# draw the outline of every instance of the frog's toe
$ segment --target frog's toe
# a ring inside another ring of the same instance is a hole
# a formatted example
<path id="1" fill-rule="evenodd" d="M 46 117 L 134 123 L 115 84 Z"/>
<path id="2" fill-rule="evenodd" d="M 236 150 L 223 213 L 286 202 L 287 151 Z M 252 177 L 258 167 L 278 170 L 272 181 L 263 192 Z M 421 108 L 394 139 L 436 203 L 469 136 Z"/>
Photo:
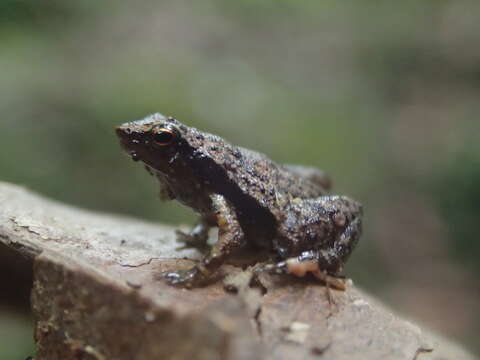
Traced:
<path id="1" fill-rule="evenodd" d="M 258 272 L 266 272 L 272 274 L 285 274 L 289 271 L 287 271 L 287 266 L 285 261 L 277 263 L 267 264 L 263 266 L 258 269 Z"/>
<path id="2" fill-rule="evenodd" d="M 192 268 L 187 270 L 176 271 L 172 272 L 166 272 L 162 274 L 167 281 L 170 285 L 189 287 L 193 287 L 193 286 L 202 284 L 205 280 L 205 277 L 196 266 Z"/>
<path id="3" fill-rule="evenodd" d="M 176 272 L 166 272 L 162 274 L 162 276 L 165 280 L 166 279 L 169 284 L 174 285 L 178 284 L 182 282 L 182 276 L 180 273 Z"/>
<path id="4" fill-rule="evenodd" d="M 185 232 L 180 230 L 176 230 L 175 233 L 177 241 L 184 244 L 188 246 L 194 245 L 195 243 L 195 237 Z"/>
<path id="5" fill-rule="evenodd" d="M 183 247 L 188 248 L 196 248 L 202 250 L 207 247 L 207 243 L 206 240 L 199 236 L 197 236 L 184 232 L 180 230 L 176 230 L 175 232 L 177 241 L 183 244 Z"/>

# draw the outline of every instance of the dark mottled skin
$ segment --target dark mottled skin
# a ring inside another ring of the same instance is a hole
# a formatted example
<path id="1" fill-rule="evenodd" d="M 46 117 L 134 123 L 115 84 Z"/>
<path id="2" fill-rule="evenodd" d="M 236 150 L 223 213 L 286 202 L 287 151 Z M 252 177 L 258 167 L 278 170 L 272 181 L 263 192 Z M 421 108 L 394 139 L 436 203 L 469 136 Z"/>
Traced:
<path id="1" fill-rule="evenodd" d="M 279 165 L 262 154 L 229 144 L 221 138 L 184 125 L 175 119 L 156 114 L 141 120 L 124 124 L 116 129 L 123 148 L 134 160 L 143 162 L 149 172 L 160 180 L 162 197 L 177 200 L 199 213 L 201 222 L 188 235 L 178 231 L 179 239 L 189 245 L 202 247 L 206 245 L 208 229 L 213 226 L 219 226 L 219 237 L 201 263 L 188 271 L 167 273 L 166 277 L 172 284 L 197 285 L 205 282 L 224 261 L 236 250 L 251 245 L 273 251 L 280 260 L 295 258 L 300 262 L 305 259 L 317 261 L 320 269 L 332 274 L 338 274 L 358 240 L 361 232 L 361 205 L 347 197 L 326 195 L 330 184 L 328 177 L 319 170 L 297 166 Z M 270 268 L 280 272 L 285 268 L 285 260 Z"/>

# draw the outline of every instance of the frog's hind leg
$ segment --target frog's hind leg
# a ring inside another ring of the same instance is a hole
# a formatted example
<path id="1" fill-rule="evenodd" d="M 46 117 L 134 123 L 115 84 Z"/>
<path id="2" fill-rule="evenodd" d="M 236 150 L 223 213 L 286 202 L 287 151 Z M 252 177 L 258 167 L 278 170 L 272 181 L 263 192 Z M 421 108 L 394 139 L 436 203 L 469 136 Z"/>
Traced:
<path id="1" fill-rule="evenodd" d="M 282 245 L 296 256 L 288 257 L 282 262 L 268 266 L 268 270 L 279 273 L 291 274 L 302 277 L 309 272 L 319 279 L 325 282 L 331 287 L 344 290 L 345 282 L 337 276 L 358 242 L 361 232 L 361 226 L 362 208 L 360 204 L 350 198 L 341 196 L 326 196 L 313 199 L 303 200 L 292 202 L 292 206 L 288 210 L 292 215 L 292 221 L 286 222 L 282 230 L 278 248 L 282 249 Z"/>

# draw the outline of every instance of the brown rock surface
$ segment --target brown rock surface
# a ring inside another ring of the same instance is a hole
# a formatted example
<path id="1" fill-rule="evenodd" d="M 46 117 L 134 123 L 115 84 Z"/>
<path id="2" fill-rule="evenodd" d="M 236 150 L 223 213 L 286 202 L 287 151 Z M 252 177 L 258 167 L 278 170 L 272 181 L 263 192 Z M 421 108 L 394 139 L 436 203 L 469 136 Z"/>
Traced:
<path id="1" fill-rule="evenodd" d="M 314 281 L 263 276 L 261 280 L 263 289 L 248 287 L 249 274 L 231 266 L 225 266 L 224 271 L 233 274 L 228 280 L 240 289 L 237 295 L 225 293 L 221 281 L 204 288 L 189 290 L 170 287 L 158 278 L 158 274 L 167 269 L 188 266 L 200 255 L 194 250 L 178 250 L 173 228 L 119 216 L 94 213 L 60 204 L 40 197 L 14 185 L 0 183 L 0 241 L 13 249 L 21 256 L 31 257 L 34 262 L 34 279 L 32 297 L 32 307 L 36 323 L 37 359 L 341 359 L 474 359 L 458 346 L 436 336 L 393 314 L 378 302 L 352 285 L 345 292 L 332 290 L 334 305 L 329 305 L 324 286 Z"/>

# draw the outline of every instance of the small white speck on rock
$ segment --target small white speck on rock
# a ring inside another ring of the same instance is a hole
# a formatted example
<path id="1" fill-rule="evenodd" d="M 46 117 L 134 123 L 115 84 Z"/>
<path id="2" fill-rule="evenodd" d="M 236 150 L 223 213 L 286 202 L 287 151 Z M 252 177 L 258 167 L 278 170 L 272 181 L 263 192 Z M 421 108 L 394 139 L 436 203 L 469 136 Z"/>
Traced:
<path id="1" fill-rule="evenodd" d="M 363 306 L 369 306 L 369 303 L 363 299 L 359 298 L 359 299 L 354 300 L 353 305 L 356 306 L 360 307 Z"/>
<path id="2" fill-rule="evenodd" d="M 290 326 L 285 329 L 288 333 L 285 337 L 286 340 L 301 344 L 304 343 L 308 335 L 311 325 L 306 323 L 298 322 L 294 322 L 290 324 Z"/>
<path id="3" fill-rule="evenodd" d="M 156 317 L 154 313 L 150 312 L 146 312 L 145 315 L 145 320 L 148 322 L 152 322 L 156 320 Z"/>

